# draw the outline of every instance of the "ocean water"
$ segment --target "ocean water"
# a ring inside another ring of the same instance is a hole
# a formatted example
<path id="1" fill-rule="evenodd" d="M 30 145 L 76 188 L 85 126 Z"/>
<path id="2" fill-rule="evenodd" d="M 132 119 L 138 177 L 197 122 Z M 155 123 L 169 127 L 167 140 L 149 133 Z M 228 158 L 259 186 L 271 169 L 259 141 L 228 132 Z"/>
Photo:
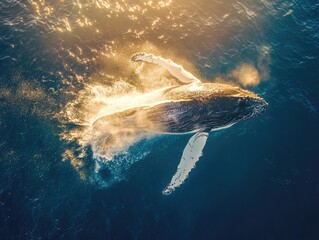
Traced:
<path id="1" fill-rule="evenodd" d="M 137 0 L 1 0 L 0 5 L 0 239 L 223 239 L 312 240 L 319 239 L 319 154 L 319 96 L 319 3 L 315 1 L 198 0 L 194 1 L 178 0 L 147 1 Z M 159 67 L 130 62 L 130 55 L 143 51 L 173 59 L 198 77 L 208 81 L 235 84 L 259 94 L 270 104 L 268 110 L 256 118 L 241 122 L 228 129 L 211 133 L 201 158 L 184 184 L 168 197 L 161 193 L 175 172 L 181 155 L 190 135 L 167 135 L 147 136 L 141 139 L 120 130 L 107 128 L 92 129 L 92 123 L 100 117 L 127 106 L 133 106 L 140 92 L 147 93 L 161 87 L 174 84 L 175 80 Z M 104 137 L 110 130 L 115 137 L 112 154 L 105 150 Z"/>

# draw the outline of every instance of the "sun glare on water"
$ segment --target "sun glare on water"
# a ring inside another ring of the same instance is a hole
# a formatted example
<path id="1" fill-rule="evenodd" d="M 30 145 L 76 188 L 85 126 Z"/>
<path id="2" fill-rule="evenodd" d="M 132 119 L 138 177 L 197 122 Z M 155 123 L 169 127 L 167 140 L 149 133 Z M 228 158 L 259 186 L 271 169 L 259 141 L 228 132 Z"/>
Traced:
<path id="1" fill-rule="evenodd" d="M 101 169 L 104 164 L 111 164 L 112 160 L 132 162 L 144 157 L 149 150 L 134 152 L 134 146 L 146 138 L 152 138 L 151 134 L 142 134 L 137 129 L 120 126 L 103 122 L 108 116 L 141 106 L 151 106 L 161 102 L 160 93 L 163 89 L 176 84 L 176 80 L 160 67 L 130 62 L 131 55 L 137 52 L 146 52 L 172 59 L 200 78 L 204 79 L 195 63 L 206 59 L 201 56 L 208 51 L 212 52 L 220 49 L 220 43 L 229 40 L 229 33 L 220 31 L 226 26 L 230 29 L 236 29 L 235 22 L 230 19 L 235 13 L 247 16 L 243 26 L 251 20 L 256 24 L 256 13 L 250 8 L 234 0 L 222 4 L 217 1 L 201 0 L 195 3 L 184 0 L 154 0 L 150 1 L 136 0 L 29 0 L 26 6 L 33 13 L 31 23 L 40 28 L 45 28 L 49 35 L 44 38 L 43 45 L 56 56 L 54 63 L 58 70 L 49 74 L 61 80 L 59 87 L 51 90 L 55 95 L 67 96 L 66 101 L 56 117 L 61 124 L 62 133 L 60 135 L 67 145 L 62 159 L 69 161 L 83 179 L 92 178 L 91 169 Z M 217 78 L 244 86 L 256 86 L 268 75 L 269 51 L 267 44 L 262 44 L 260 57 L 255 63 L 239 62 L 236 68 L 222 73 L 216 72 L 210 80 Z M 196 3 L 210 10 L 206 12 L 198 12 L 195 7 Z M 220 63 L 206 61 L 205 66 L 209 68 Z M 113 165 L 113 172 L 120 168 L 121 164 Z"/>
<path id="2" fill-rule="evenodd" d="M 58 116 L 61 122 L 65 122 L 61 138 L 68 142 L 76 143 L 77 147 L 72 149 L 67 149 L 63 156 L 65 160 L 69 160 L 72 165 L 78 170 L 81 177 L 86 179 L 86 166 L 85 161 L 88 149 L 92 149 L 93 157 L 99 162 L 95 167 L 101 168 L 101 164 L 110 164 L 110 160 L 122 161 L 128 158 L 133 162 L 145 155 L 145 151 L 133 156 L 130 153 L 130 148 L 141 140 L 153 138 L 153 134 L 142 132 L 133 125 L 129 126 L 122 126 L 115 114 L 139 107 L 149 107 L 164 102 L 160 95 L 165 89 L 177 84 L 176 80 L 167 74 L 165 70 L 159 67 L 130 62 L 130 54 L 118 53 L 107 57 L 107 61 L 113 66 L 113 70 L 107 67 L 99 73 L 104 72 L 102 79 L 100 74 L 92 76 L 89 81 L 83 83 L 83 89 L 77 93 L 73 101 L 68 102 Z M 141 49 L 159 51 L 154 46 L 146 45 Z M 121 61 L 120 71 L 115 65 Z M 136 119 L 140 122 L 146 121 L 146 119 Z M 75 126 L 71 128 L 67 127 L 71 124 Z"/>

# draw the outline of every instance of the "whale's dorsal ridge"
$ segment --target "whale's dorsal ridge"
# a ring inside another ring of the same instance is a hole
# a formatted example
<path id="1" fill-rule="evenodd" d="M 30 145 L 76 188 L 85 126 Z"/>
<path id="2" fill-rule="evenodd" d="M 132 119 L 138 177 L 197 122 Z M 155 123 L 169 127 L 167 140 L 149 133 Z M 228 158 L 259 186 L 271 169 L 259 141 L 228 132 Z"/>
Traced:
<path id="1" fill-rule="evenodd" d="M 185 70 L 182 66 L 178 64 L 173 62 L 172 60 L 163 58 L 159 56 L 155 56 L 155 55 L 142 52 L 141 53 L 137 53 L 132 56 L 131 59 L 132 61 L 137 62 L 141 61 L 142 62 L 146 62 L 156 64 L 163 67 L 167 70 L 175 77 L 183 83 L 186 84 L 193 83 L 197 83 L 201 82 L 201 81 L 189 72 Z"/>

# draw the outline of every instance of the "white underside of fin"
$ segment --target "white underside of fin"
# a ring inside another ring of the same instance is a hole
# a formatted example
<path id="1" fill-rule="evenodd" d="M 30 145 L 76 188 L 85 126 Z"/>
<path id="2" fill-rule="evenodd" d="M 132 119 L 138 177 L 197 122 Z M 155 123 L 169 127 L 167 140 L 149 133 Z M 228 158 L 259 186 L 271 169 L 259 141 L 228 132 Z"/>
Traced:
<path id="1" fill-rule="evenodd" d="M 166 195 L 170 194 L 183 183 L 187 178 L 190 172 L 195 166 L 196 163 L 202 155 L 202 151 L 206 143 L 209 134 L 206 132 L 199 132 L 197 133 L 191 137 L 183 152 L 183 154 L 179 164 L 176 172 L 168 186 L 164 189 L 162 193 Z"/>
<path id="2" fill-rule="evenodd" d="M 198 79 L 189 72 L 185 70 L 182 66 L 175 63 L 171 60 L 169 59 L 165 59 L 159 56 L 155 56 L 151 54 L 143 53 L 136 53 L 138 54 L 134 54 L 131 58 L 131 60 L 136 62 L 139 61 L 157 64 L 163 67 L 167 70 L 175 77 L 184 83 L 189 83 L 200 82 L 200 80 Z"/>

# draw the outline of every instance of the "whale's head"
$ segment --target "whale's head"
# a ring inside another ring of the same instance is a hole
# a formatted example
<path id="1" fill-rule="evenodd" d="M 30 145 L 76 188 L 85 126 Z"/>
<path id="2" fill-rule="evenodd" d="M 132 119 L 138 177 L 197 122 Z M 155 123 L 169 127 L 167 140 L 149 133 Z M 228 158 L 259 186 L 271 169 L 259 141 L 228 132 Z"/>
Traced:
<path id="1" fill-rule="evenodd" d="M 264 112 L 268 107 L 268 103 L 262 98 L 258 96 L 253 97 L 249 96 L 248 99 L 246 98 L 241 99 L 241 101 L 244 101 L 243 105 L 247 104 L 247 106 L 246 106 L 249 110 L 247 111 L 251 111 L 250 115 L 252 116 L 256 116 Z M 247 102 L 249 103 L 246 103 Z"/>
<path id="2" fill-rule="evenodd" d="M 256 94 L 250 91 L 242 89 L 238 87 L 221 84 L 222 85 L 213 86 L 206 89 L 207 93 L 205 101 L 207 102 L 206 107 L 206 116 L 204 117 L 206 121 L 219 122 L 223 125 L 233 124 L 239 121 L 254 117 L 259 115 L 267 109 L 268 103 L 262 98 Z"/>
<path id="3" fill-rule="evenodd" d="M 194 84 L 186 85 L 172 89 L 165 93 L 165 97 L 171 100 L 177 101 L 178 102 L 168 104 L 165 108 L 172 109 L 176 109 L 173 111 L 165 111 L 167 116 L 168 113 L 172 113 L 172 119 L 178 119 L 178 125 L 183 127 L 188 130 L 192 130 L 204 128 L 211 129 L 218 129 L 258 115 L 265 111 L 268 105 L 266 101 L 256 94 L 252 92 L 236 86 L 214 83 L 201 83 L 199 84 Z"/>
<path id="4" fill-rule="evenodd" d="M 235 89 L 240 93 L 237 95 L 231 95 L 227 96 L 227 95 L 224 96 L 220 99 L 230 99 L 229 104 L 232 105 L 234 104 L 235 108 L 235 112 L 239 115 L 244 118 L 247 118 L 254 117 L 259 115 L 267 109 L 268 105 L 268 104 L 264 99 L 257 95 L 249 91 L 245 90 L 238 88 L 240 89 Z"/>

